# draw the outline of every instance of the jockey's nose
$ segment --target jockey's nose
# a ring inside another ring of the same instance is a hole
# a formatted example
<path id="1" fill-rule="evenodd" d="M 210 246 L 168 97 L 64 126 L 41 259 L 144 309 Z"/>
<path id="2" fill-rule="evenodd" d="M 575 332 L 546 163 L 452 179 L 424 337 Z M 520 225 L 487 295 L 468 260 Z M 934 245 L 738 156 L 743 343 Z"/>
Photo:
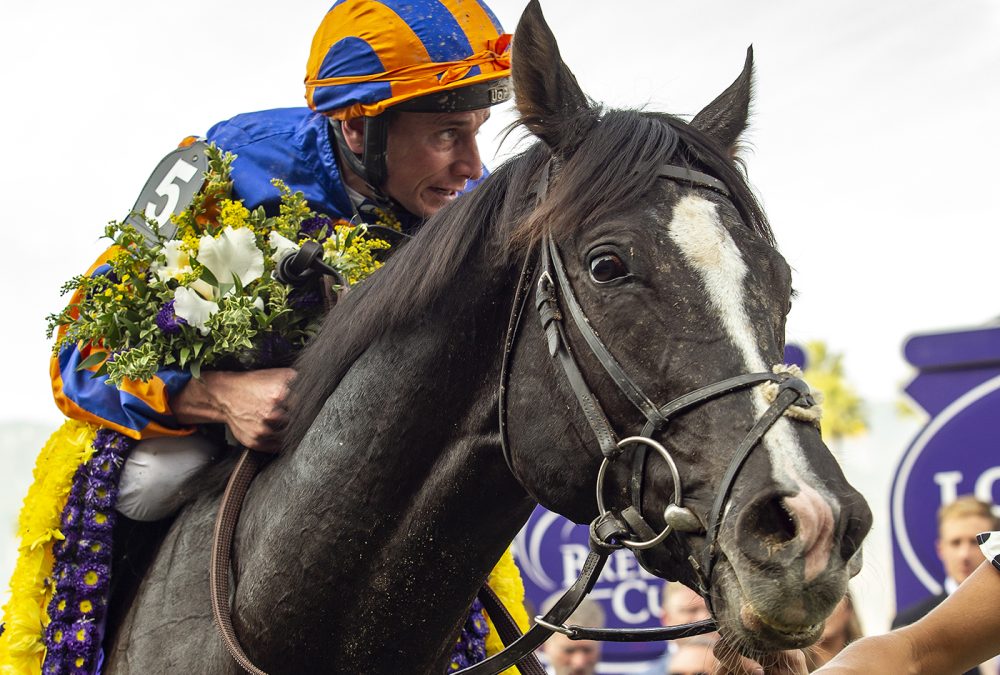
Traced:
<path id="1" fill-rule="evenodd" d="M 467 180 L 477 180 L 483 176 L 483 166 L 476 138 L 473 136 L 460 145 L 457 152 L 455 161 L 452 166 L 453 171 Z"/>

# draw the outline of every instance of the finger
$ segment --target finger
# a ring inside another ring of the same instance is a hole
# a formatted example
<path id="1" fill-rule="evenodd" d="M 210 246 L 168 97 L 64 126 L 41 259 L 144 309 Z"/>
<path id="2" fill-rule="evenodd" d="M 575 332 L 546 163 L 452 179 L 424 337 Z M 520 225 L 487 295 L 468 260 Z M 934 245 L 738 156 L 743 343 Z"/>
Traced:
<path id="1" fill-rule="evenodd" d="M 260 451 L 274 454 L 280 452 L 282 445 L 282 434 L 275 432 L 269 432 L 260 435 L 258 438 L 257 447 L 256 449 Z"/>

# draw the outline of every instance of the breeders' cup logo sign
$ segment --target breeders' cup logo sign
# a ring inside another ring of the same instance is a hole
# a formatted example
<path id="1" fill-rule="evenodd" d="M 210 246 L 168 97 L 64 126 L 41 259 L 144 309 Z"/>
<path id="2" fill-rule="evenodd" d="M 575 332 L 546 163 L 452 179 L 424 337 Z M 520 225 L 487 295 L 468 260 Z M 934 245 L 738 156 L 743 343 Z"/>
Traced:
<path id="1" fill-rule="evenodd" d="M 569 587 L 578 577 L 589 552 L 587 526 L 576 524 L 539 506 L 515 540 L 515 554 L 525 586 L 526 596 L 536 611 L 540 614 L 542 603 L 550 596 Z M 631 552 L 617 549 L 609 558 L 607 564 L 589 597 L 599 602 L 605 613 L 607 627 L 650 627 L 659 625 L 662 587 L 663 581 L 642 569 Z M 655 658 L 663 652 L 663 643 L 604 643 L 602 661 L 643 661 Z M 602 672 L 617 672 L 610 663 L 611 670 L 602 667 Z"/>
<path id="2" fill-rule="evenodd" d="M 944 572 L 935 550 L 938 508 L 962 495 L 972 494 L 982 500 L 997 503 L 1000 498 L 1000 327 L 914 336 L 908 340 L 905 349 L 907 360 L 922 371 L 905 390 L 932 417 L 905 453 L 897 469 L 890 500 L 897 607 L 901 609 L 943 590 Z"/>

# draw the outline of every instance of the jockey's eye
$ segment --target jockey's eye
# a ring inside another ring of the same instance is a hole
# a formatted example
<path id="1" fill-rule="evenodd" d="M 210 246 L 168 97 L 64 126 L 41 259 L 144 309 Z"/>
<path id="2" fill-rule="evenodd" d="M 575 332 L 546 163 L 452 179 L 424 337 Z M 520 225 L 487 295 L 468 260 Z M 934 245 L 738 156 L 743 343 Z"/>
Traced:
<path id="1" fill-rule="evenodd" d="M 598 283 L 607 283 L 628 276 L 629 272 L 625 264 L 617 254 L 605 251 L 592 255 L 589 263 L 590 273 L 593 280 Z"/>

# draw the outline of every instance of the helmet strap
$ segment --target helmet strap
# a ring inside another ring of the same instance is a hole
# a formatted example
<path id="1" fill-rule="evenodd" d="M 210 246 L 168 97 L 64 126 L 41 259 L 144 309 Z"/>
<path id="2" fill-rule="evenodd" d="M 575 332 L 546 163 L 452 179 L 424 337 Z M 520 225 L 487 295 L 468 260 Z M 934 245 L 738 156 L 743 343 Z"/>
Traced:
<path id="1" fill-rule="evenodd" d="M 363 152 L 360 158 L 350 147 L 344 135 L 341 120 L 330 119 L 330 126 L 347 168 L 363 180 L 373 192 L 377 201 L 389 203 L 389 199 L 382 189 L 387 178 L 386 151 L 388 124 L 380 117 L 364 117 Z"/>
<path id="2" fill-rule="evenodd" d="M 388 177 L 386 161 L 389 123 L 387 112 L 376 116 L 364 118 L 364 145 L 362 161 L 367 175 L 368 182 L 380 192 Z"/>
<path id="3" fill-rule="evenodd" d="M 410 213 L 399 203 L 385 192 L 383 188 L 388 177 L 386 161 L 386 153 L 389 121 L 387 114 L 374 117 L 364 117 L 364 141 L 363 153 L 360 157 L 351 150 L 343 133 L 340 120 L 330 119 L 330 126 L 340 151 L 339 156 L 343 158 L 346 168 L 365 181 L 372 194 L 371 200 L 376 204 L 393 212 L 400 220 L 404 230 L 411 229 L 424 220 Z"/>

